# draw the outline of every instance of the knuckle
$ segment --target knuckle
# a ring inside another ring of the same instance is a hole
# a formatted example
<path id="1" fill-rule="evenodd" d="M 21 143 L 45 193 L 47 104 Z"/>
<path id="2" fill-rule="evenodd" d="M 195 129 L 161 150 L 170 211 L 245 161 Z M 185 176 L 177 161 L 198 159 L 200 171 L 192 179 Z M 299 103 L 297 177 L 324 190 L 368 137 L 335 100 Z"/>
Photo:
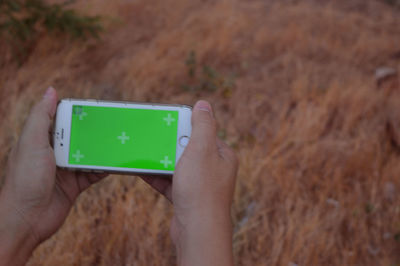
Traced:
<path id="1" fill-rule="evenodd" d="M 197 122 L 201 123 L 208 124 L 212 125 L 215 121 L 215 120 L 211 115 L 209 112 L 204 112 L 204 111 L 202 112 L 198 112 L 194 114 L 197 121 Z"/>
<path id="2" fill-rule="evenodd" d="M 188 145 L 189 150 L 190 150 L 198 154 L 209 154 L 214 153 L 216 149 L 214 145 L 209 141 L 203 142 L 205 141 L 199 141 L 195 139 Z"/>
<path id="3" fill-rule="evenodd" d="M 31 115 L 43 112 L 43 108 L 42 104 L 38 103 L 34 105 L 31 110 L 31 114 L 30 112 Z"/>
<path id="4" fill-rule="evenodd" d="M 213 130 L 216 128 L 216 122 L 215 120 L 210 118 L 210 117 L 201 116 L 198 121 L 198 124 L 205 128 L 207 128 Z"/>
<path id="5" fill-rule="evenodd" d="M 30 114 L 29 119 L 47 119 L 51 120 L 52 118 L 49 112 L 49 108 L 41 102 L 40 102 L 33 106 Z"/>

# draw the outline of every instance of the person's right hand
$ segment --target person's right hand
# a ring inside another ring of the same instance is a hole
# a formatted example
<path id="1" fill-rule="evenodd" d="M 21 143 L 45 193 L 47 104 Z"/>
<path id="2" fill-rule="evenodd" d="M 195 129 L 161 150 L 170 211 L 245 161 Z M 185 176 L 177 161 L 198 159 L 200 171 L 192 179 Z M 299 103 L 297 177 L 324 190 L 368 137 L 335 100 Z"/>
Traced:
<path id="1" fill-rule="evenodd" d="M 179 265 L 217 265 L 221 266 L 228 265 L 233 265 L 232 246 L 232 229 L 230 211 L 233 195 L 238 164 L 237 157 L 230 147 L 216 137 L 216 124 L 210 104 L 204 101 L 198 101 L 193 109 L 192 118 L 192 133 L 189 143 L 177 165 L 172 181 L 161 177 L 141 177 L 148 183 L 157 190 L 165 195 L 174 204 L 174 215 L 171 225 L 171 236 L 177 248 Z"/>

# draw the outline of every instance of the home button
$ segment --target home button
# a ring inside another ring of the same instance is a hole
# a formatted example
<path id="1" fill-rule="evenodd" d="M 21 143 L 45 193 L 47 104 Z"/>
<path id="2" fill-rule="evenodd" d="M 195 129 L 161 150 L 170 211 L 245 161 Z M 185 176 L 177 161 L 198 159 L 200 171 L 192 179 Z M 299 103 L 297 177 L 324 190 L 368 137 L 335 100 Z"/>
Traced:
<path id="1" fill-rule="evenodd" d="M 187 136 L 181 136 L 179 139 L 179 145 L 183 147 L 186 147 L 189 141 L 189 137 Z"/>

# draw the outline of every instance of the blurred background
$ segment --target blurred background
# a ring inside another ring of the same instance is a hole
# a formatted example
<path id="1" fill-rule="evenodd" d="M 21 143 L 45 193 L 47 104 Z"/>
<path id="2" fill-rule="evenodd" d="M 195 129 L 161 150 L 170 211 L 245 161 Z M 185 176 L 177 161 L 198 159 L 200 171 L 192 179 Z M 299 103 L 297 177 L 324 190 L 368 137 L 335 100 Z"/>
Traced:
<path id="1" fill-rule="evenodd" d="M 210 101 L 214 107 L 219 128 L 218 135 L 235 149 L 241 161 L 232 213 L 234 229 L 233 247 L 236 265 L 400 265 L 400 90 L 398 72 L 400 68 L 400 2 L 396 0 L 214 0 L 113 0 L 58 1 L 36 0 L 2 0 L 0 4 L 0 166 L 3 179 L 9 150 L 16 142 L 32 105 L 39 100 L 47 87 L 54 86 L 61 97 L 190 104 L 201 98 Z M 80 195 L 61 230 L 37 249 L 28 265 L 174 265 L 176 260 L 174 249 L 169 237 L 169 222 L 173 211 L 169 203 L 137 177 L 112 175 Z"/>

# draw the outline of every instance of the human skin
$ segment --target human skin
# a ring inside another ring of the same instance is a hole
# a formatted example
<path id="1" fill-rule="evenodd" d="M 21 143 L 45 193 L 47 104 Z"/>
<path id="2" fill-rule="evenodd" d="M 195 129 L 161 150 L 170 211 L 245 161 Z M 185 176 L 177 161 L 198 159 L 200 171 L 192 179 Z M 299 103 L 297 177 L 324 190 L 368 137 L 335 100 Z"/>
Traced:
<path id="1" fill-rule="evenodd" d="M 172 181 L 160 178 L 144 177 L 142 178 L 174 203 L 174 215 L 171 222 L 171 236 L 177 250 L 178 265 L 192 266 L 203 265 L 233 265 L 232 244 L 232 228 L 230 210 L 234 191 L 238 162 L 236 155 L 230 147 L 216 137 L 216 123 L 211 106 L 206 101 L 198 101 L 193 109 L 192 118 L 192 133 L 190 141 L 177 165 Z"/>
<path id="2" fill-rule="evenodd" d="M 41 100 L 32 110 L 25 124 L 19 141 L 10 153 L 6 175 L 0 194 L 0 265 L 24 265 L 29 259 L 34 249 L 58 230 L 64 222 L 77 196 L 91 185 L 104 178 L 106 174 L 83 173 L 56 169 L 54 153 L 49 140 L 49 131 L 55 113 L 57 102 L 56 90 L 49 88 Z M 192 137 L 177 165 L 172 181 L 161 177 L 141 177 L 149 184 L 168 198 L 174 205 L 174 214 L 171 224 L 171 237 L 176 246 L 179 265 L 233 265 L 232 246 L 232 227 L 230 219 L 230 207 L 232 200 L 237 168 L 237 159 L 232 150 L 216 137 L 216 124 L 210 105 L 204 101 L 199 101 L 193 109 L 192 122 Z"/>

